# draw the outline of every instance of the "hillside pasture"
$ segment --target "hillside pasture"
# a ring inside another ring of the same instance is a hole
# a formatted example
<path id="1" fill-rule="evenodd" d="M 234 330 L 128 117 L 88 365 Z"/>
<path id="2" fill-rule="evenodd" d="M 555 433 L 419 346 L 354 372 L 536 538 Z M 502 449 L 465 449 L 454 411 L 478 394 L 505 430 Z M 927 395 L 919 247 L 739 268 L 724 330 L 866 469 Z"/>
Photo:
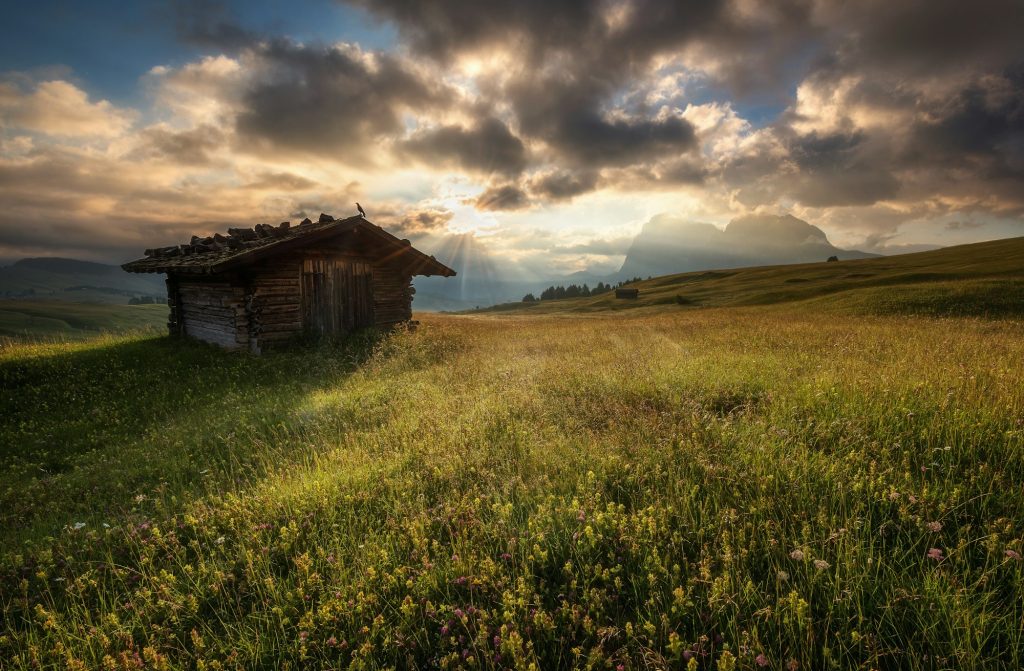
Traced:
<path id="1" fill-rule="evenodd" d="M 158 337 L 124 336 L 61 344 L 15 345 L 0 353 L 0 528 L 1 657 L 9 668 L 613 668 L 1016 668 L 1024 664 L 1024 501 L 1024 343 L 1019 319 L 848 316 L 794 306 L 690 309 L 667 305 L 620 313 L 424 316 L 419 330 L 256 357 Z"/>
<path id="2" fill-rule="evenodd" d="M 70 339 L 93 337 L 105 332 L 112 333 L 132 331 L 165 329 L 168 309 L 166 305 L 118 305 L 95 303 L 68 302 L 53 300 L 0 300 L 0 342 L 7 340 Z"/>
<path id="3" fill-rule="evenodd" d="M 477 312 L 520 312 L 542 313 L 619 311 L 654 306 L 682 305 L 688 308 L 761 305 L 808 302 L 810 307 L 854 315 L 911 314 L 937 316 L 1024 316 L 1024 238 L 1012 238 L 917 253 L 867 259 L 703 271 L 665 276 L 628 284 L 640 292 L 636 300 L 615 299 L 614 292 L 586 298 L 511 303 L 486 308 Z"/>

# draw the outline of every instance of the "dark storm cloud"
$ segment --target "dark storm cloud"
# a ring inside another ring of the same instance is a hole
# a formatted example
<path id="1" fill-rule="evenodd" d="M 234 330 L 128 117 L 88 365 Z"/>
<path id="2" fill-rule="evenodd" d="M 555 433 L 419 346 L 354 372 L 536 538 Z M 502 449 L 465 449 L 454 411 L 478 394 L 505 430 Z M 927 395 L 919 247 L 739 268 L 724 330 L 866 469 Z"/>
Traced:
<path id="1" fill-rule="evenodd" d="M 789 144 L 789 157 L 800 170 L 790 193 L 802 203 L 814 207 L 858 205 L 868 205 L 895 196 L 899 189 L 899 181 L 882 165 L 877 165 L 863 152 L 862 147 L 866 139 L 863 133 L 835 133 L 823 135 L 813 132 L 806 135 L 793 137 Z"/>
<path id="2" fill-rule="evenodd" d="M 562 170 L 557 170 L 537 175 L 530 181 L 530 191 L 547 199 L 556 201 L 569 199 L 592 190 L 598 185 L 598 174 L 593 171 L 582 170 L 578 171 Z"/>
<path id="3" fill-rule="evenodd" d="M 412 70 L 397 57 L 387 54 L 366 55 L 356 50 L 330 46 L 307 46 L 281 40 L 259 45 L 253 52 L 260 71 L 243 95 L 236 126 L 244 141 L 255 141 L 273 148 L 318 153 L 340 153 L 340 158 L 353 162 L 373 163 L 375 159 L 374 141 L 385 136 L 395 136 L 403 133 L 402 110 L 411 109 L 421 113 L 447 106 L 452 96 L 444 85 L 429 81 Z"/>
<path id="4" fill-rule="evenodd" d="M 1024 8 L 1018 0 L 984 0 L 977 2 L 965 2 L 961 0 L 870 0 L 852 3 L 833 0 L 822 5 L 818 19 L 840 34 L 833 39 L 842 47 L 836 50 L 833 65 L 844 66 L 859 71 L 869 67 L 891 72 L 896 71 L 912 76 L 934 76 L 943 70 L 982 69 L 998 68 L 1021 58 L 1021 36 L 1024 32 Z"/>
<path id="5" fill-rule="evenodd" d="M 994 178 L 1008 177 L 1024 178 L 1024 66 L 1017 66 L 1000 79 L 992 78 L 972 84 L 931 111 L 927 118 L 914 126 L 905 160 L 944 160 L 953 164 L 983 160 L 985 177 Z"/>
<path id="6" fill-rule="evenodd" d="M 419 132 L 401 145 L 404 150 L 428 164 L 453 164 L 473 172 L 503 174 L 516 177 L 527 165 L 527 152 L 521 140 L 510 132 L 504 122 L 492 117 L 486 117 L 470 128 L 459 126 L 445 126 Z"/>
<path id="7" fill-rule="evenodd" d="M 179 164 L 196 166 L 208 164 L 211 159 L 209 154 L 225 144 L 225 134 L 211 125 L 201 125 L 185 131 L 176 131 L 161 127 L 150 127 L 140 132 L 141 147 L 132 154 L 131 158 L 159 158 Z"/>
<path id="8" fill-rule="evenodd" d="M 515 210 L 524 209 L 529 206 L 529 197 L 522 188 L 514 184 L 491 186 L 472 202 L 478 210 L 492 211 Z"/>

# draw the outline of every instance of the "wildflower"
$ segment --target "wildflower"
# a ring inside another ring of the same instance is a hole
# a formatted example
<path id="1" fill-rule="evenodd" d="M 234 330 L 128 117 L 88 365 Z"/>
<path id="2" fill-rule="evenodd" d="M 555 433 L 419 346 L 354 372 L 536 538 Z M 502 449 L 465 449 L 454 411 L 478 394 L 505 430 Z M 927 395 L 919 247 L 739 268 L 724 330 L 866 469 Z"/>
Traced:
<path id="1" fill-rule="evenodd" d="M 140 503 L 146 500 L 146 496 L 143 494 L 139 494 L 134 497 L 134 501 L 137 503 Z"/>
<path id="2" fill-rule="evenodd" d="M 767 658 L 763 653 L 757 655 L 755 659 L 755 663 L 760 667 L 766 667 L 770 664 Z"/>
<path id="3" fill-rule="evenodd" d="M 74 523 L 72 528 L 77 531 L 78 530 L 80 530 L 86 526 L 87 525 L 83 522 L 78 522 Z"/>
<path id="4" fill-rule="evenodd" d="M 1016 561 L 1020 561 L 1022 557 L 1019 553 L 1011 549 L 1007 549 L 1004 554 L 1007 557 Z"/>
<path id="5" fill-rule="evenodd" d="M 802 561 L 805 557 L 804 552 L 799 549 L 795 549 L 790 552 L 789 556 L 793 559 L 798 561 Z"/>
<path id="6" fill-rule="evenodd" d="M 309 635 L 307 631 L 300 631 L 299 634 L 299 638 L 303 641 L 307 639 Z"/>
<path id="7" fill-rule="evenodd" d="M 799 663 L 793 657 L 787 662 L 786 667 L 787 671 L 797 671 L 799 668 Z"/>
<path id="8" fill-rule="evenodd" d="M 512 559 L 512 555 L 510 553 L 506 552 L 501 554 L 501 560 L 508 561 Z"/>
<path id="9" fill-rule="evenodd" d="M 943 550 L 938 548 L 931 548 L 927 553 L 927 557 L 940 562 L 944 559 Z"/>
<path id="10" fill-rule="evenodd" d="M 332 635 L 332 636 L 327 639 L 326 644 L 329 646 L 333 647 L 337 645 L 337 641 L 336 637 Z"/>
<path id="11" fill-rule="evenodd" d="M 780 581 L 784 582 L 789 580 L 790 576 L 788 572 L 781 570 L 777 571 L 777 577 Z"/>
<path id="12" fill-rule="evenodd" d="M 616 671 L 625 671 L 625 665 L 621 663 L 616 666 Z"/>
<path id="13" fill-rule="evenodd" d="M 216 544 L 221 545 L 225 542 L 225 536 L 219 536 L 215 541 Z"/>
<path id="14" fill-rule="evenodd" d="M 814 567 L 818 570 L 822 570 L 826 569 L 830 567 L 830 565 L 827 561 L 819 559 L 815 559 L 813 562 Z"/>
<path id="15" fill-rule="evenodd" d="M 926 527 L 930 532 L 937 533 L 941 531 L 943 527 L 942 523 L 938 521 L 932 521 L 927 523 Z"/>

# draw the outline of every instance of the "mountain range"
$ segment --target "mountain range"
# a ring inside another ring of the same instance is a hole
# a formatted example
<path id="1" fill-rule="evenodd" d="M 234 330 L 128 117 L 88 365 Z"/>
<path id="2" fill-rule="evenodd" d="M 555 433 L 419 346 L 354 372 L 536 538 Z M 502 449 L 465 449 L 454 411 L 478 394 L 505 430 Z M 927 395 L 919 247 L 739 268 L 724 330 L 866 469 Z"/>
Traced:
<path id="1" fill-rule="evenodd" d="M 842 260 L 874 257 L 878 255 L 863 252 L 840 249 L 832 245 L 821 229 L 793 216 L 754 215 L 733 219 L 723 230 L 707 223 L 695 223 L 667 215 L 658 215 L 645 224 L 629 250 L 618 274 L 619 278 L 657 276 L 696 271 L 766 265 L 774 265 L 825 261 L 833 255 Z"/>

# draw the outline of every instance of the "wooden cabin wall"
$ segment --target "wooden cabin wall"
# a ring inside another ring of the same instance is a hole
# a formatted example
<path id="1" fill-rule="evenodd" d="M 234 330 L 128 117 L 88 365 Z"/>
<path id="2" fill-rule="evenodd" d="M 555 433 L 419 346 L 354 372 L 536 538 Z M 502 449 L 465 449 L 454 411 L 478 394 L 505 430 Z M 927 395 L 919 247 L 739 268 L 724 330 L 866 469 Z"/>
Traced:
<path id="1" fill-rule="evenodd" d="M 211 281 L 205 278 L 178 277 L 176 282 L 177 286 L 178 327 L 183 334 L 231 349 L 248 347 L 249 333 L 245 304 L 245 291 L 243 287 L 231 284 L 226 278 Z"/>
<path id="2" fill-rule="evenodd" d="M 375 321 L 376 325 L 386 327 L 410 320 L 412 316 L 411 305 L 414 290 L 411 285 L 412 277 L 406 272 L 390 266 L 378 265 L 373 268 L 373 282 Z"/>
<path id="3" fill-rule="evenodd" d="M 303 330 L 301 308 L 302 302 L 300 276 L 302 255 L 298 254 L 289 254 L 263 261 L 249 268 L 246 273 L 246 304 L 249 314 L 250 349 L 255 352 L 281 344 L 302 334 Z"/>

